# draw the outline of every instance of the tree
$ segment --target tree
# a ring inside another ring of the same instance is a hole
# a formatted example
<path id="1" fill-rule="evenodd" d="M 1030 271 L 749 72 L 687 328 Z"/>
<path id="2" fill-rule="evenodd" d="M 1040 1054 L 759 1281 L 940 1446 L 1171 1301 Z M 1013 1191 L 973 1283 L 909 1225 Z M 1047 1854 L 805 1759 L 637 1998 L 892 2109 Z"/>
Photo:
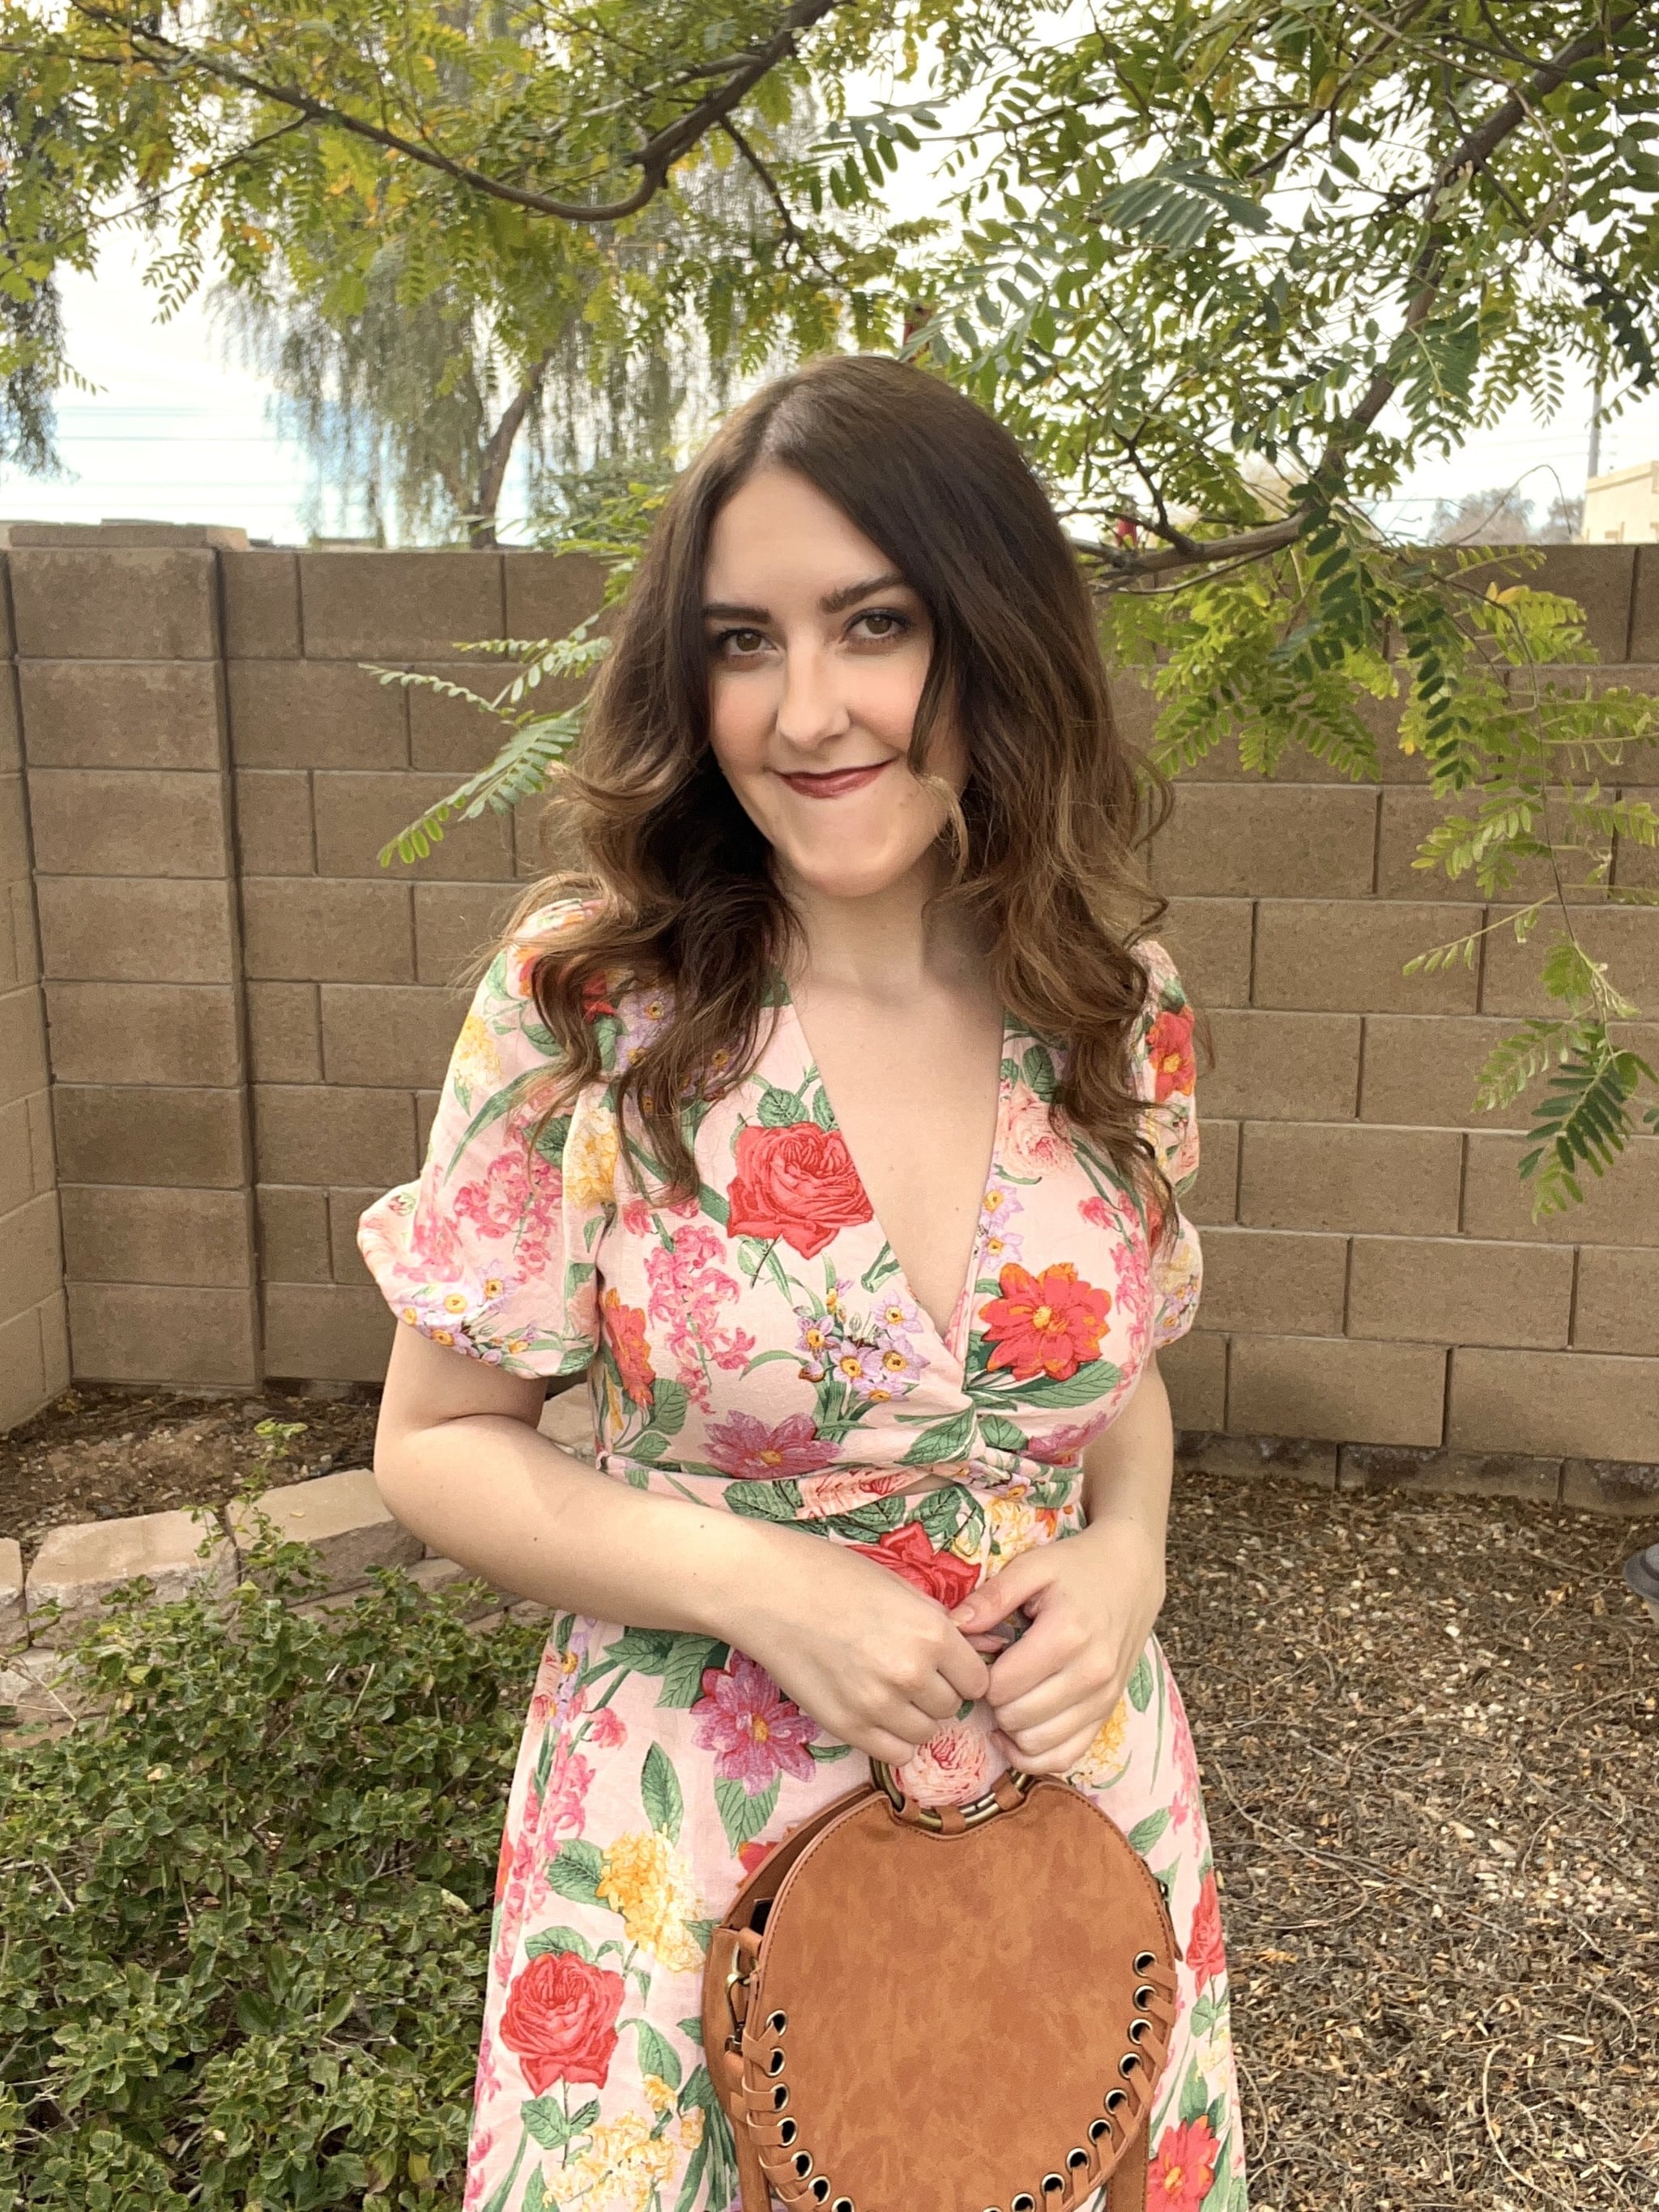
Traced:
<path id="1" fill-rule="evenodd" d="M 94 201 L 114 186 L 178 194 L 187 283 L 210 231 L 233 271 L 330 240 L 340 266 L 398 240 L 415 268 L 449 269 L 468 298 L 511 310 L 597 232 L 672 195 L 718 137 L 751 168 L 772 214 L 769 231 L 693 257 L 702 314 L 750 352 L 786 325 L 795 341 L 902 345 L 991 405 L 1018 435 L 1069 517 L 1115 652 L 1144 668 L 1161 702 L 1158 752 L 1176 771 L 1227 738 L 1263 774 L 1294 744 L 1354 777 L 1378 772 L 1367 701 L 1402 696 L 1399 742 L 1422 758 L 1445 811 L 1419 856 L 1518 908 L 1501 926 L 1553 929 L 1542 972 L 1562 1011 L 1492 1055 L 1481 1090 L 1494 1103 L 1547 1079 L 1528 1164 L 1540 1207 L 1569 1204 L 1626 1142 L 1652 1073 L 1613 1033 L 1634 1011 L 1583 933 L 1595 901 L 1651 897 L 1609 883 L 1613 841 L 1659 842 L 1653 808 L 1604 793 L 1655 734 L 1650 699 L 1589 682 L 1580 611 L 1471 550 L 1401 544 L 1370 518 L 1406 473 L 1526 396 L 1548 413 L 1573 362 L 1618 393 L 1653 384 L 1659 254 L 1659 8 L 1637 0 L 1399 0 L 1385 12 L 1330 0 L 1095 0 L 1086 17 L 1045 15 L 1025 0 L 921 0 L 886 23 L 872 0 L 797 0 L 787 8 L 588 0 L 555 16 L 522 0 L 459 32 L 430 4 L 388 18 L 351 0 L 221 0 L 140 15 L 126 0 L 12 0 L 0 17 L 0 112 L 19 152 L 9 194 L 13 292 L 85 252 Z M 890 179 L 918 148 L 943 159 L 948 224 L 896 221 Z M 885 54 L 922 96 L 848 113 L 842 77 Z M 778 144 L 793 94 L 814 83 L 825 128 L 804 153 Z M 628 528 L 650 502 L 626 493 L 600 530 L 626 573 Z M 594 295 L 622 321 L 635 295 L 614 282 Z M 1473 959 L 1478 931 L 1423 957 Z M 527 786 L 517 770 L 467 803 Z"/>
<path id="2" fill-rule="evenodd" d="M 1535 501 L 1522 494 L 1518 486 L 1500 486 L 1435 501 L 1425 534 L 1430 542 L 1451 544 L 1498 545 L 1572 542 L 1582 526 L 1583 499 L 1569 499 L 1559 491 L 1552 497 L 1542 522 L 1534 521 Z"/>

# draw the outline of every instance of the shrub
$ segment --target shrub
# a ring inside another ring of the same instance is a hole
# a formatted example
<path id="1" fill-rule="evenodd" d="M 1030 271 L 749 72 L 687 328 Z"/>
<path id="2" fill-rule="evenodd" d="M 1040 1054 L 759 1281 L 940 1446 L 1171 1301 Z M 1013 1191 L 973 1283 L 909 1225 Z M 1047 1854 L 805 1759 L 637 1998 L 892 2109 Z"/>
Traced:
<path id="1" fill-rule="evenodd" d="M 470 1632 L 454 1596 L 428 1599 L 400 1572 L 380 1571 L 370 1592 L 323 1620 L 290 1609 L 308 1583 L 302 1547 L 268 1545 L 228 1606 L 202 1596 L 157 1607 L 126 1593 L 78 1646 L 106 1718 L 0 1757 L 0 2207 L 33 2212 L 301 2212 L 327 2205 L 434 2209 L 459 2203 L 501 1816 L 541 1632 L 513 1624 Z"/>

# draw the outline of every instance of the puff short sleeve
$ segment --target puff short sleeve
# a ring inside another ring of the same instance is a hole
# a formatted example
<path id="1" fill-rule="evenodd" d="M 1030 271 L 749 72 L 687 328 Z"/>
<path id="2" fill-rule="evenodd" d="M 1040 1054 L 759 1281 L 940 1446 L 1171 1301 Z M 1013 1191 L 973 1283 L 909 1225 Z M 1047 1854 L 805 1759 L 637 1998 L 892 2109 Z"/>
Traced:
<path id="1" fill-rule="evenodd" d="M 1197 1232 L 1181 1206 L 1195 1180 L 1199 1162 L 1199 1133 L 1194 1091 L 1194 1012 L 1170 957 L 1160 944 L 1148 940 L 1135 948 L 1150 969 L 1148 994 L 1132 1051 L 1136 1089 L 1146 1103 L 1146 1128 L 1176 1198 L 1176 1215 L 1153 1258 L 1155 1299 L 1152 1340 L 1155 1349 L 1173 1342 L 1192 1327 L 1201 1288 L 1202 1261 Z"/>
<path id="2" fill-rule="evenodd" d="M 527 1134 L 546 1106 L 557 1049 L 529 993 L 535 945 L 580 909 L 568 902 L 532 915 L 518 940 L 501 949 L 478 986 L 451 1055 L 419 1179 L 390 1189 L 359 1216 L 357 1246 L 393 1313 L 435 1342 L 525 1376 L 570 1375 L 587 1366 L 599 1341 L 596 1247 L 613 1213 L 617 1129 L 608 1085 L 592 1084 L 545 1124 L 532 1150 Z"/>

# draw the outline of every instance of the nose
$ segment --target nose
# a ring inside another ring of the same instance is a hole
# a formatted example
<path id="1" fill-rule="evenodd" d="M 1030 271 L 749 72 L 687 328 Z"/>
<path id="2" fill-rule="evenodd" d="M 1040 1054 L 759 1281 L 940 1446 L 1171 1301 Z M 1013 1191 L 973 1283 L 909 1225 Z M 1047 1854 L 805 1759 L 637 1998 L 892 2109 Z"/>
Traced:
<path id="1" fill-rule="evenodd" d="M 775 723 L 778 736 L 787 744 L 801 750 L 812 750 L 851 729 L 851 714 L 841 694 L 832 659 L 812 645 L 787 646 Z"/>

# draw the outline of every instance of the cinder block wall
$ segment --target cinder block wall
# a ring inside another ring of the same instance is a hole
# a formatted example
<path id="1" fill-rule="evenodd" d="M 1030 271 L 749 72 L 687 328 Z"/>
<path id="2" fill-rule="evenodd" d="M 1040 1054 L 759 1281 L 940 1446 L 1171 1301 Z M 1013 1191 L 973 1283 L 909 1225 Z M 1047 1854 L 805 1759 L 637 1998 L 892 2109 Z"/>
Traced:
<path id="1" fill-rule="evenodd" d="M 453 826 L 425 863 L 382 872 L 374 855 L 397 828 L 489 757 L 495 726 L 434 694 L 380 686 L 360 664 L 439 669 L 488 690 L 489 670 L 453 651 L 459 640 L 559 634 L 595 603 L 592 566 L 534 554 L 245 551 L 174 541 L 159 546 L 15 542 L 9 557 L 45 972 L 73 1371 L 81 1377 L 246 1388 L 261 1378 L 378 1379 L 393 1326 L 355 1251 L 356 1216 L 374 1194 L 416 1172 L 466 994 L 457 980 L 544 863 L 530 815 Z M 1407 957 L 1489 915 L 1471 890 L 1410 866 L 1432 807 L 1415 766 L 1385 743 L 1382 789 L 1340 783 L 1303 761 L 1266 785 L 1218 755 L 1182 785 L 1155 871 L 1173 906 L 1164 933 L 1212 1027 L 1219 1065 L 1202 1079 L 1206 1291 L 1198 1329 L 1169 1359 L 1179 1417 L 1196 1450 L 1224 1455 L 1255 1437 L 1317 1480 L 1430 1478 L 1559 1493 L 1600 1482 L 1659 1492 L 1659 1139 L 1648 1138 L 1584 1210 L 1535 1230 L 1515 1171 L 1520 1128 L 1472 1115 L 1473 1074 L 1491 1040 L 1536 1004 L 1532 955 L 1494 934 L 1475 970 L 1405 978 Z M 1659 682 L 1659 548 L 1556 548 L 1543 580 L 1586 601 L 1599 649 L 1626 681 Z M 1659 1018 L 1659 909 L 1587 915 L 1591 949 L 1616 947 L 1632 988 Z M 1130 730 L 1145 734 L 1151 706 L 1131 681 L 1118 689 Z M 1617 881 L 1654 880 L 1652 855 L 1620 853 Z M 51 1370 L 15 1394 L 14 1420 L 59 1382 Z M 1659 1052 L 1658 1018 L 1638 1037 Z"/>

